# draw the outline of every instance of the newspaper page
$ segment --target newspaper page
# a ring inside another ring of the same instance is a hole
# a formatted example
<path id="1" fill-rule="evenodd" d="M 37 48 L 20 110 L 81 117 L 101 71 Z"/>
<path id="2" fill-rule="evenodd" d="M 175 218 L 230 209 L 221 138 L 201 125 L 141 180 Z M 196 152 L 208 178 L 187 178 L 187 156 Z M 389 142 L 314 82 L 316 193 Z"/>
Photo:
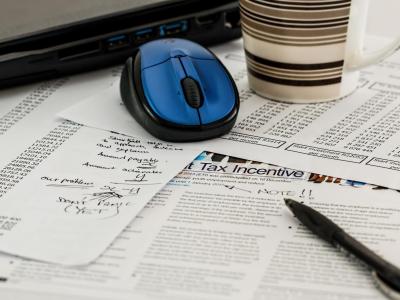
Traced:
<path id="1" fill-rule="evenodd" d="M 88 266 L 77 268 L 69 268 L 6 256 L 0 257 L 0 294 L 2 299 L 16 299 L 17 295 L 23 299 L 29 294 L 30 299 L 120 299 L 195 299 L 199 300 L 246 299 L 260 300 L 269 299 L 329 300 L 334 299 L 386 299 L 375 287 L 370 272 L 361 264 L 312 234 L 294 218 L 284 204 L 283 198 L 289 197 L 305 203 L 327 215 L 361 241 L 394 263 L 400 264 L 397 250 L 400 246 L 399 223 L 400 211 L 398 207 L 400 196 L 398 192 L 362 183 L 298 171 L 265 164 L 245 162 L 220 155 L 203 154 L 176 177 L 147 204 L 145 208 L 97 260 Z"/>

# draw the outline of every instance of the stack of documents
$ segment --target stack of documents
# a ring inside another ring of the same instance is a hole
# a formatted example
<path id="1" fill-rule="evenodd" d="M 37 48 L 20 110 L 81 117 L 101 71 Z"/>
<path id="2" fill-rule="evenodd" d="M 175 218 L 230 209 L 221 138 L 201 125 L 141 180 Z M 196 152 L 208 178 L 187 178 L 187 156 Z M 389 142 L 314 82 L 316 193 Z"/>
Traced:
<path id="1" fill-rule="evenodd" d="M 241 106 L 237 124 L 230 133 L 220 138 L 197 144 L 201 149 L 228 154 L 238 157 L 272 163 L 298 169 L 362 181 L 393 188 L 400 189 L 400 181 L 397 177 L 400 173 L 400 79 L 398 73 L 400 69 L 400 53 L 395 54 L 386 61 L 371 68 L 362 73 L 359 89 L 347 98 L 320 104 L 291 104 L 267 100 L 256 95 L 248 89 L 244 56 L 240 43 L 236 42 L 216 49 L 221 59 L 236 80 L 241 100 Z M 118 83 L 107 90 L 59 114 L 63 118 L 96 128 L 109 129 L 130 135 L 135 134 L 149 136 L 127 112 L 119 100 Z M 382 40 L 371 39 L 372 47 Z"/>
<path id="2" fill-rule="evenodd" d="M 105 71 L 48 82 L 41 84 L 3 92 L 0 110 L 7 112 L 0 120 L 0 141 L 3 146 L 0 176 L 0 251 L 28 258 L 67 265 L 85 265 L 99 257 L 120 232 L 124 229 L 155 194 L 160 189 L 200 153 L 198 149 L 188 144 L 183 146 L 172 145 L 150 138 L 144 138 L 91 129 L 75 123 L 55 118 L 56 113 L 76 102 L 83 95 L 95 94 L 99 87 L 110 86 L 117 78 L 118 70 L 111 69 Z"/>
<path id="3" fill-rule="evenodd" d="M 0 257 L 0 275 L 2 299 L 13 299 L 2 295 L 20 295 L 23 300 L 33 291 L 52 300 L 67 294 L 75 299 L 294 299 L 385 299 L 374 286 L 367 270 L 327 244 L 317 239 L 295 220 L 284 206 L 282 197 L 291 197 L 299 199 L 325 213 L 372 248 L 394 262 L 398 263 L 400 209 L 398 192 L 391 190 L 379 190 L 374 186 L 287 169 L 271 165 L 230 160 L 204 154 L 200 156 L 156 194 L 130 225 L 124 229 L 101 256 L 89 265 L 75 268 L 49 264 L 7 256 Z"/>
<path id="4" fill-rule="evenodd" d="M 213 49 L 234 76 L 241 95 L 241 110 L 236 127 L 227 135 L 211 141 L 187 144 L 173 144 L 156 140 L 141 128 L 122 106 L 118 90 L 120 68 L 115 68 L 0 92 L 0 141 L 3 146 L 0 164 L 0 295 L 3 299 L 183 299 L 386 299 L 375 287 L 367 269 L 314 236 L 294 218 L 284 206 L 283 198 L 289 197 L 302 201 L 327 215 L 362 242 L 395 264 L 399 265 L 400 233 L 400 182 L 397 175 L 400 170 L 400 122 L 398 116 L 400 97 L 400 83 L 395 71 L 400 70 L 400 55 L 396 55 L 363 73 L 358 92 L 345 99 L 321 104 L 293 105 L 262 99 L 248 89 L 241 40 Z"/>

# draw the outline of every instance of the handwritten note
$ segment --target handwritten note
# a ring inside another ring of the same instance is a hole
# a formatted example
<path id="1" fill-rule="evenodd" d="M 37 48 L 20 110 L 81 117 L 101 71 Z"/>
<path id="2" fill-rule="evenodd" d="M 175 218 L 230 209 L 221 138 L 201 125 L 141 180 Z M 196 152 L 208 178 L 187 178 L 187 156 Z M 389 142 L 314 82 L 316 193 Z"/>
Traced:
<path id="1" fill-rule="evenodd" d="M 86 264 L 98 257 L 153 196 L 159 190 L 176 174 L 194 159 L 200 152 L 197 148 L 189 146 L 180 146 L 144 138 L 140 138 L 83 127 L 76 124 L 65 122 L 65 131 L 71 126 L 75 128 L 76 133 L 17 185 L 0 199 L 0 220 L 7 220 L 0 229 L 0 251 L 33 259 L 70 265 L 79 265 Z"/>

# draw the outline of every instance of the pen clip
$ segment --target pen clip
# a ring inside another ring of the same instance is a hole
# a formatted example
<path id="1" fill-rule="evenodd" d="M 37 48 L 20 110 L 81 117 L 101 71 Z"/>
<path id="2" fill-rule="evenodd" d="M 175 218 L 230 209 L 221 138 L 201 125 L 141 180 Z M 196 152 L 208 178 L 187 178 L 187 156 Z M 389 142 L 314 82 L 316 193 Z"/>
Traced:
<path id="1" fill-rule="evenodd" d="M 372 277 L 374 281 L 377 286 L 385 296 L 392 300 L 400 300 L 400 292 L 396 290 L 389 286 L 386 282 L 382 280 L 376 271 L 373 271 L 372 273 Z"/>

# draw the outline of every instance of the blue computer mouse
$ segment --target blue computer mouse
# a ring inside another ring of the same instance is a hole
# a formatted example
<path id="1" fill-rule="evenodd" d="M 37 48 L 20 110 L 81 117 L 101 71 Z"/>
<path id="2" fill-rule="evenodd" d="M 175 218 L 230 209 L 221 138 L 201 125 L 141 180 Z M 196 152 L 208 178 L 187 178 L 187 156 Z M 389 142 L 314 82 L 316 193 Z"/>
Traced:
<path id="1" fill-rule="evenodd" d="M 183 142 L 204 140 L 225 134 L 234 126 L 239 108 L 239 98 L 236 86 L 228 71 L 212 52 L 196 43 L 182 39 L 160 39 L 145 44 L 138 48 L 133 56 L 127 60 L 121 76 L 120 91 L 123 102 L 132 115 L 148 132 L 162 140 L 177 142 Z"/>

